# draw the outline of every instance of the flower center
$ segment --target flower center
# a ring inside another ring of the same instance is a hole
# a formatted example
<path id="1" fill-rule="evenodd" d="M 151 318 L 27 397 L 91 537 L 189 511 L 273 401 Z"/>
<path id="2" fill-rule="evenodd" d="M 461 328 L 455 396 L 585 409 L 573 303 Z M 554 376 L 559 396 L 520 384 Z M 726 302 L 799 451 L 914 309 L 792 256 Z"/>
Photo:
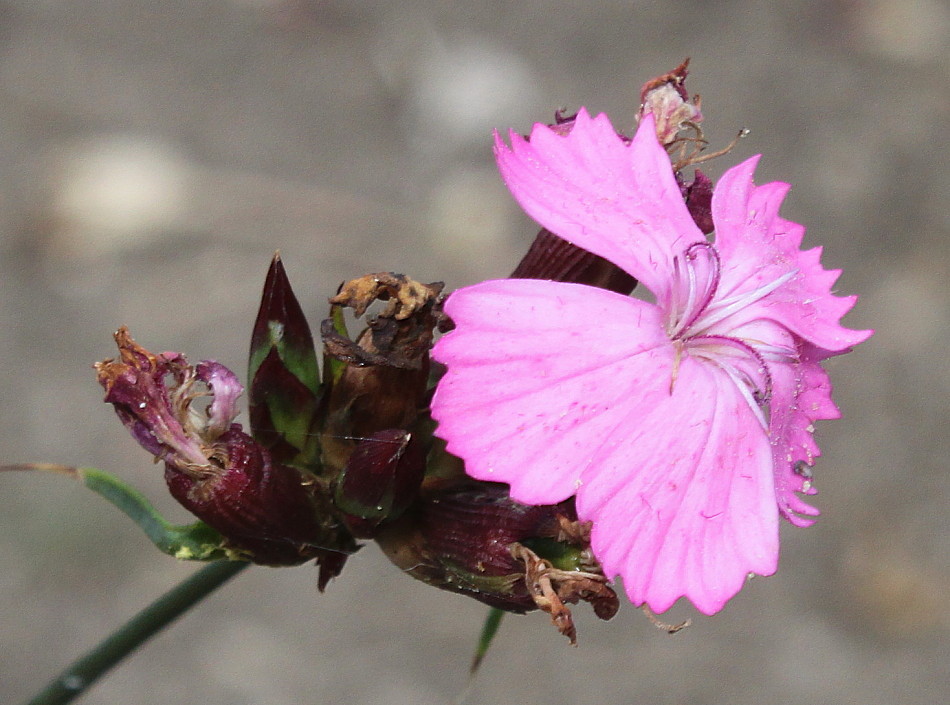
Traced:
<path id="1" fill-rule="evenodd" d="M 718 287 L 721 275 L 721 266 L 718 252 L 712 244 L 707 242 L 698 242 L 689 246 L 681 257 L 675 257 L 673 261 L 673 273 L 666 329 L 672 341 L 684 341 L 692 336 L 691 329 L 703 315 L 712 302 Z"/>
<path id="2" fill-rule="evenodd" d="M 671 387 L 675 384 L 680 357 L 686 354 L 716 365 L 732 379 L 762 424 L 767 428 L 766 409 L 771 397 L 773 383 L 766 359 L 787 361 L 795 355 L 794 351 L 759 340 L 752 340 L 733 333 L 728 324 L 720 325 L 731 316 L 766 296 L 793 277 L 797 271 L 791 271 L 756 289 L 722 298 L 716 298 L 722 274 L 720 258 L 714 244 L 699 241 L 689 246 L 682 255 L 673 259 L 673 273 L 667 306 L 666 331 L 676 350 L 676 360 Z"/>

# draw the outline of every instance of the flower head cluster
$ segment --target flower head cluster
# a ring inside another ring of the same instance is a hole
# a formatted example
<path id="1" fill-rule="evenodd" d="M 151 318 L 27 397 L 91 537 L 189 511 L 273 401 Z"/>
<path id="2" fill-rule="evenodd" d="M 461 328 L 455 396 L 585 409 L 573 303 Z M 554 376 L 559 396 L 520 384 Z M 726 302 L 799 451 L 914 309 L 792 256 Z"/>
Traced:
<path id="1" fill-rule="evenodd" d="M 812 437 L 814 421 L 839 416 L 821 360 L 846 352 L 871 334 L 842 327 L 838 321 L 854 305 L 855 297 L 835 297 L 830 290 L 839 273 L 820 267 L 820 248 L 800 250 L 804 228 L 777 215 L 788 184 L 753 185 L 754 157 L 725 172 L 712 196 L 713 239 L 708 240 L 691 218 L 665 149 L 658 143 L 653 115 L 645 115 L 633 140 L 621 139 L 604 114 L 592 118 L 582 109 L 569 132 L 536 125 L 528 140 L 512 133 L 510 147 L 497 137 L 496 154 L 502 177 L 524 210 L 548 230 L 622 268 L 652 292 L 653 303 L 585 285 L 524 279 L 489 281 L 453 292 L 444 308 L 457 326 L 434 347 L 433 356 L 448 367 L 431 404 L 438 431 L 475 479 L 509 483 L 513 500 L 529 504 L 553 504 L 575 496 L 579 520 L 592 522 L 591 548 L 608 576 L 621 575 L 630 600 L 662 612 L 684 595 L 702 612 L 713 614 L 740 590 L 749 573 L 769 575 L 777 568 L 779 514 L 800 527 L 817 514 L 797 493 L 813 494 L 808 469 L 820 452 Z"/>

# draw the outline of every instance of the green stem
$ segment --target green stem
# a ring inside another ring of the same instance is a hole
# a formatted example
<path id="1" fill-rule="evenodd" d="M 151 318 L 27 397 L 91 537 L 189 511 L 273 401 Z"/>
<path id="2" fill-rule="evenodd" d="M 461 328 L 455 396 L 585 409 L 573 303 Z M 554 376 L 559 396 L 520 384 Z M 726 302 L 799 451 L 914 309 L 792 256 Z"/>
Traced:
<path id="1" fill-rule="evenodd" d="M 71 701 L 86 691 L 99 677 L 131 653 L 139 646 L 249 565 L 245 562 L 220 561 L 208 564 L 152 603 L 90 651 L 72 664 L 27 703 L 27 705 L 60 705 Z"/>

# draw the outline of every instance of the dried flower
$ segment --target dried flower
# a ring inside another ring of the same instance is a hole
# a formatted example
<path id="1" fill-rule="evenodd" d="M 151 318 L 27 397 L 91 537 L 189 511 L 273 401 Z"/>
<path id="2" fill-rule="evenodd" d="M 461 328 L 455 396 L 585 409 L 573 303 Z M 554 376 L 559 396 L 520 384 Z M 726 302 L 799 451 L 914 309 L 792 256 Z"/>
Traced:
<path id="1" fill-rule="evenodd" d="M 449 366 L 431 403 L 438 431 L 475 479 L 509 483 L 512 499 L 529 504 L 555 504 L 575 495 L 579 521 L 592 521 L 591 545 L 607 576 L 621 575 L 630 600 L 662 613 L 683 595 L 707 615 L 717 611 L 740 590 L 748 574 L 772 574 L 778 563 L 778 515 L 805 526 L 816 513 L 795 492 L 815 493 L 801 468 L 820 454 L 812 438 L 814 420 L 839 416 L 821 361 L 865 340 L 871 332 L 845 329 L 838 322 L 856 300 L 830 294 L 838 274 L 819 265 L 820 248 L 800 251 L 804 228 L 777 215 L 787 184 L 752 185 L 755 157 L 727 171 L 715 189 L 711 205 L 716 234 L 710 243 L 693 221 L 649 113 L 630 142 L 620 138 L 605 115 L 592 118 L 582 109 L 569 133 L 536 124 L 529 141 L 512 133 L 510 149 L 497 137 L 496 154 L 502 175 L 515 198 L 544 228 L 624 269 L 654 294 L 655 304 L 580 284 L 515 279 L 484 282 L 452 293 L 444 308 L 457 327 L 434 346 L 433 357 Z"/>
<path id="2" fill-rule="evenodd" d="M 648 81 L 641 88 L 641 100 L 640 115 L 641 119 L 647 115 L 653 115 L 656 133 L 661 144 L 670 145 L 675 141 L 680 132 L 691 128 L 698 131 L 698 125 L 703 119 L 700 109 L 701 97 L 695 96 L 691 99 L 684 86 L 688 73 L 689 58 L 671 71 Z"/>
<path id="3" fill-rule="evenodd" d="M 438 303 L 443 283 L 422 284 L 400 274 L 378 273 L 363 276 L 345 283 L 331 300 L 331 317 L 321 323 L 321 335 L 324 346 L 324 376 L 327 389 L 321 421 L 322 464 L 324 473 L 335 477 L 346 465 L 350 455 L 362 439 L 370 438 L 379 431 L 400 430 L 412 433 L 421 411 L 426 409 L 429 372 L 429 353 L 438 319 Z M 384 309 L 368 317 L 367 327 L 351 341 L 342 316 L 344 308 L 351 308 L 357 317 L 364 316 L 376 302 L 386 302 Z"/>
<path id="4" fill-rule="evenodd" d="M 136 344 L 125 327 L 115 334 L 121 358 L 96 364 L 99 381 L 106 390 L 105 401 L 110 404 L 138 442 L 165 465 L 165 478 L 172 495 L 192 513 L 222 534 L 235 556 L 268 565 L 295 565 L 316 557 L 321 566 L 320 589 L 341 568 L 344 556 L 356 549 L 351 537 L 337 524 L 316 485 L 297 468 L 273 462 L 269 451 L 243 432 L 240 425 L 232 422 L 238 413 L 236 403 L 243 389 L 233 373 L 218 362 L 206 361 L 192 367 L 180 353 L 153 354 Z"/>

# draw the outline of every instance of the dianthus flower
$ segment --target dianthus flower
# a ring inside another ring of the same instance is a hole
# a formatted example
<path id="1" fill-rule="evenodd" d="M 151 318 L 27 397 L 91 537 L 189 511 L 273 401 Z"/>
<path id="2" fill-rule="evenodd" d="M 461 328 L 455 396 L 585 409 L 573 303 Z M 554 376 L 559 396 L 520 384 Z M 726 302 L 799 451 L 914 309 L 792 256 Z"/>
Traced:
<path id="1" fill-rule="evenodd" d="M 748 574 L 772 575 L 778 564 L 778 515 L 802 527 L 819 513 L 795 493 L 814 494 L 809 467 L 820 452 L 812 437 L 814 420 L 839 417 L 821 360 L 845 352 L 871 335 L 838 324 L 857 297 L 835 297 L 830 290 L 839 273 L 820 267 L 820 248 L 800 250 L 804 228 L 777 215 L 788 184 L 753 185 L 756 156 L 725 172 L 711 199 L 715 235 L 710 243 L 690 218 L 666 152 L 657 141 L 652 115 L 645 116 L 633 140 L 621 139 L 604 114 L 591 118 L 583 109 L 569 134 L 536 124 L 528 140 L 512 132 L 510 149 L 496 134 L 496 158 L 507 187 L 526 212 L 546 229 L 626 270 L 653 294 L 653 303 L 585 285 L 521 279 L 487 281 L 452 293 L 444 307 L 456 327 L 436 344 L 432 355 L 448 367 L 431 404 L 438 431 L 475 479 L 509 483 L 511 498 L 526 504 L 554 504 L 575 495 L 578 519 L 592 522 L 591 545 L 607 576 L 621 576 L 631 602 L 662 612 L 684 595 L 702 612 L 713 615 L 740 590 Z"/>

